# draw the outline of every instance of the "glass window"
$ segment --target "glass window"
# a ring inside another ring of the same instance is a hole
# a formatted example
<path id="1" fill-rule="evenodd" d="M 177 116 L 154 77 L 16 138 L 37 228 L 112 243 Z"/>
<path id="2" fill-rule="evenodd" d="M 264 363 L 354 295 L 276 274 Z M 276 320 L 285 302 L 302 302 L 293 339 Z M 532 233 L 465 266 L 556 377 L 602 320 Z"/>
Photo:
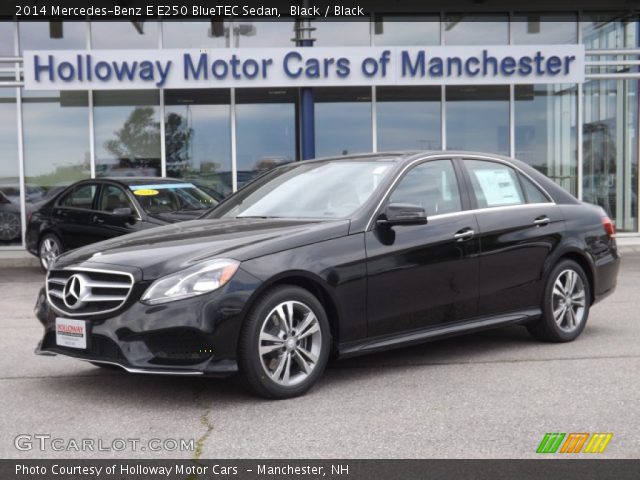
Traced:
<path id="1" fill-rule="evenodd" d="M 159 43 L 159 35 L 158 22 L 150 21 L 132 21 L 127 22 L 115 21 L 99 21 L 91 23 L 91 30 L 92 48 L 97 49 L 132 49 L 157 48 Z"/>
<path id="2" fill-rule="evenodd" d="M 497 207 L 502 206 L 519 205 L 525 203 L 524 196 L 519 182 L 517 173 L 511 168 L 505 165 L 499 163 L 479 160 L 465 160 L 464 164 L 469 174 L 471 181 L 478 208 Z"/>
<path id="3" fill-rule="evenodd" d="M 376 91 L 377 107 L 377 142 L 379 151 L 405 150 L 409 149 L 430 150 L 441 150 L 441 87 L 378 87 Z"/>
<path id="4" fill-rule="evenodd" d="M 302 162 L 276 170 L 257 180 L 212 212 L 211 217 L 271 217 L 294 218 L 347 218 L 365 204 L 372 194 L 392 169 L 392 162 L 381 160 L 372 160 L 362 159 L 357 161 Z"/>
<path id="5" fill-rule="evenodd" d="M 485 45 L 508 44 L 509 40 L 509 23 L 507 14 L 447 14 L 444 21 L 445 45 Z"/>
<path id="6" fill-rule="evenodd" d="M 546 196 L 533 182 L 523 175 L 520 175 L 520 180 L 525 192 L 528 203 L 547 203 L 550 201 Z"/>
<path id="7" fill-rule="evenodd" d="M 191 21 L 166 21 L 162 23 L 163 45 L 164 48 L 223 48 L 229 46 L 229 22 L 217 21 L 213 20 L 209 22 Z"/>
<path id="8" fill-rule="evenodd" d="M 161 174 L 159 92 L 155 91 L 94 91 L 94 115 L 96 172 L 97 176 L 157 176 Z"/>
<path id="9" fill-rule="evenodd" d="M 614 221 L 619 231 L 638 232 L 638 82 L 619 80 L 592 80 L 584 83 L 583 166 L 583 200 L 601 206 Z"/>
<path id="10" fill-rule="evenodd" d="M 346 87 L 344 88 L 319 88 L 315 90 L 315 122 L 316 156 L 319 157 L 368 152 L 372 151 L 371 87 Z"/>
<path id="11" fill-rule="evenodd" d="M 515 85 L 514 119 L 515 123 L 515 156 L 538 170 L 572 193 L 577 194 L 577 143 L 576 136 L 577 114 L 577 89 L 575 85 Z"/>
<path id="12" fill-rule="evenodd" d="M 15 89 L 0 88 L 0 143 L 2 150 L 0 177 L 0 246 L 12 245 L 21 243 L 21 218 L 20 195 L 20 186 L 17 133 L 17 119 Z M 38 198 L 32 198 L 34 202 Z M 36 188 L 33 193 L 37 193 Z"/>
<path id="13" fill-rule="evenodd" d="M 5 56 L 15 56 L 14 43 L 14 27 L 13 22 L 9 21 L 0 21 L 0 55 Z"/>
<path id="14" fill-rule="evenodd" d="M 145 211 L 153 215 L 162 213 L 192 211 L 209 209 L 217 205 L 216 201 L 204 191 L 198 188 L 193 183 L 168 183 L 148 184 L 143 183 L 138 185 L 130 185 L 129 187 Z"/>
<path id="15" fill-rule="evenodd" d="M 446 88 L 446 115 L 447 149 L 460 150 L 471 150 L 509 155 L 509 86 L 452 86 Z"/>
<path id="16" fill-rule="evenodd" d="M 577 42 L 577 14 L 573 13 L 545 14 L 535 13 L 519 13 L 514 15 L 511 23 L 512 35 L 514 44 L 568 44 Z"/>
<path id="17" fill-rule="evenodd" d="M 314 46 L 324 47 L 327 46 L 366 46 L 370 45 L 370 22 L 363 19 L 359 21 L 345 21 L 341 20 L 321 21 L 312 21 L 312 26 L 317 29 L 311 33 L 316 40 Z"/>
<path id="18" fill-rule="evenodd" d="M 232 187 L 230 116 L 230 90 L 203 89 L 201 90 L 165 90 L 165 138 L 167 169 L 167 176 L 195 181 L 203 188 L 213 190 L 218 199 L 231 193 Z"/>
<path id="19" fill-rule="evenodd" d="M 232 34 L 233 40 L 230 46 L 237 47 L 281 47 L 294 46 L 295 42 L 292 40 L 295 36 L 294 27 L 295 21 L 283 19 L 277 22 L 263 21 L 254 22 L 234 21 Z"/>
<path id="20" fill-rule="evenodd" d="M 76 187 L 70 192 L 64 196 L 58 201 L 58 205 L 63 207 L 87 209 L 92 209 L 94 199 L 97 189 L 96 184 L 84 184 Z"/>
<path id="21" fill-rule="evenodd" d="M 375 45 L 389 46 L 436 45 L 440 44 L 440 19 L 439 15 L 420 15 L 412 16 L 390 15 L 375 15 L 373 38 Z"/>
<path id="22" fill-rule="evenodd" d="M 25 173 L 27 183 L 43 189 L 46 197 L 56 194 L 66 186 L 78 180 L 88 178 L 91 172 L 90 161 L 88 95 L 87 91 L 23 91 L 22 103 Z"/>
<path id="23" fill-rule="evenodd" d="M 108 185 L 104 184 L 100 195 L 99 208 L 100 210 L 108 213 L 113 213 L 115 209 L 125 208 L 129 208 L 132 212 L 135 211 L 133 206 L 123 190 L 121 188 L 114 185 Z"/>
<path id="24" fill-rule="evenodd" d="M 297 90 L 284 89 L 240 89 L 236 91 L 237 167 L 237 181 L 238 187 L 242 186 L 254 176 L 278 165 L 288 163 L 296 159 L 296 108 Z"/>
<path id="25" fill-rule="evenodd" d="M 637 32 L 639 19 L 637 15 L 626 12 L 584 12 L 581 16 L 581 23 L 583 42 L 587 49 L 606 49 L 613 48 L 636 47 L 638 42 Z M 603 60 L 607 57 L 599 57 L 599 60 Z"/>
<path id="26" fill-rule="evenodd" d="M 87 39 L 85 22 L 50 22 L 19 22 L 20 51 L 41 49 L 45 50 L 50 49 L 82 49 L 86 48 Z"/>
<path id="27" fill-rule="evenodd" d="M 402 179 L 392 194 L 389 203 L 402 203 L 420 206 L 424 208 L 427 216 L 457 212 L 461 210 L 460 194 L 454 169 L 450 160 L 437 160 L 423 163 L 410 170 Z"/>

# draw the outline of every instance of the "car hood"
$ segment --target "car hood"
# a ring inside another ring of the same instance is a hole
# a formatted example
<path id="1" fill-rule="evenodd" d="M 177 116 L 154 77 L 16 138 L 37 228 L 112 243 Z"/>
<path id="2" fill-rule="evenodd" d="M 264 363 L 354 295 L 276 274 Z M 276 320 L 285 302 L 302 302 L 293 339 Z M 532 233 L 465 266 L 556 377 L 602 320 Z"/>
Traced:
<path id="1" fill-rule="evenodd" d="M 67 253 L 58 258 L 54 268 L 62 268 L 74 266 L 89 266 L 99 264 L 119 265 L 140 268 L 143 279 L 153 279 L 183 269 L 194 263 L 216 257 L 231 258 L 242 261 L 301 246 L 347 235 L 350 221 L 346 220 L 336 220 L 328 221 L 288 219 L 198 219 L 149 229 L 93 244 Z"/>
<path id="2" fill-rule="evenodd" d="M 148 216 L 166 223 L 174 223 L 186 221 L 195 219 L 203 215 L 207 210 L 194 210 L 192 211 L 182 211 L 170 212 L 151 214 L 147 214 Z"/>

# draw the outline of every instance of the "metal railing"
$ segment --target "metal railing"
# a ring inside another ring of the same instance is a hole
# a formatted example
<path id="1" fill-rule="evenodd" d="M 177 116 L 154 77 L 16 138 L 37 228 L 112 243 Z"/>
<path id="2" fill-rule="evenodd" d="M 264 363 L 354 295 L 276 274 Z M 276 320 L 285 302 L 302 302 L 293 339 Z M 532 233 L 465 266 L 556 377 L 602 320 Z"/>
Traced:
<path id="1" fill-rule="evenodd" d="M 588 49 L 585 53 L 587 60 L 585 60 L 585 75 L 586 79 L 601 80 L 611 79 L 615 80 L 620 79 L 640 79 L 640 68 L 633 67 L 640 67 L 640 60 L 634 59 L 628 59 L 625 57 L 633 57 L 640 58 L 640 49 L 636 48 L 621 48 L 619 49 Z M 603 68 L 609 68 L 613 67 L 617 70 L 604 72 L 591 72 L 590 69 Z M 601 57 L 623 57 L 621 58 L 600 60 Z"/>

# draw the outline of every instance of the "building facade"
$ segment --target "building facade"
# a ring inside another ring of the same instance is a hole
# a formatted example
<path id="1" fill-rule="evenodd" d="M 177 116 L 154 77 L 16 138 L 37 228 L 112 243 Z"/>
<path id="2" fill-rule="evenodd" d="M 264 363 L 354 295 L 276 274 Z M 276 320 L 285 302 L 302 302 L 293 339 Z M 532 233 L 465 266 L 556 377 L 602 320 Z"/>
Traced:
<path id="1" fill-rule="evenodd" d="M 440 85 L 318 86 L 311 89 L 314 147 L 316 157 L 360 152 L 417 149 L 475 150 L 513 156 L 534 166 L 581 199 L 601 205 L 613 219 L 621 236 L 640 236 L 638 217 L 638 190 L 639 30 L 638 17 L 625 13 L 578 12 L 465 14 L 441 12 L 410 17 L 374 15 L 367 21 L 311 21 L 313 47 L 514 45 L 585 45 L 585 82 L 576 83 L 539 83 Z M 23 52 L 30 50 L 158 50 L 171 49 L 289 47 L 296 45 L 296 21 L 270 22 L 230 21 L 153 22 L 0 22 L 0 248 L 23 248 L 23 231 L 31 207 L 68 184 L 84 178 L 121 175 L 165 176 L 193 180 L 228 195 L 264 169 L 303 158 L 304 129 L 301 120 L 303 89 L 292 87 L 250 88 L 151 88 L 143 90 L 104 89 L 35 91 L 24 88 Z"/>

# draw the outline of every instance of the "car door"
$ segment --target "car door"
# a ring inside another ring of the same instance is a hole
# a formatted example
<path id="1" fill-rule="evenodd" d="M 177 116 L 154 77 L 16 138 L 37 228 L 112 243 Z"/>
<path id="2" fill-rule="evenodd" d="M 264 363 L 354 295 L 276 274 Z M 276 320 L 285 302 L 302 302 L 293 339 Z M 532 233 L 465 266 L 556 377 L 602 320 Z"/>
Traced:
<path id="1" fill-rule="evenodd" d="M 88 183 L 82 183 L 77 185 L 61 196 L 60 200 L 57 201 L 52 212 L 52 220 L 56 231 L 61 237 L 65 249 L 73 249 L 90 243 L 94 240 L 92 230 L 90 219 L 91 211 L 93 207 L 98 187 L 97 183 L 92 182 Z"/>
<path id="2" fill-rule="evenodd" d="M 449 158 L 423 162 L 409 169 L 396 185 L 383 205 L 402 203 L 423 206 L 427 215 L 427 224 L 421 225 L 389 227 L 375 224 L 365 235 L 368 283 L 367 306 L 369 336 L 377 336 L 412 330 L 441 326 L 446 323 L 461 321 L 475 316 L 477 301 L 478 261 L 478 242 L 475 236 L 477 225 L 475 215 L 467 211 L 468 199 L 461 189 L 453 162 Z"/>
<path id="3" fill-rule="evenodd" d="M 479 230 L 480 252 L 479 297 L 478 314 L 483 316 L 537 307 L 540 291 L 543 286 L 543 274 L 545 261 L 561 238 L 564 220 L 560 210 L 531 178 L 502 161 L 464 159 L 462 163 L 475 205 Z"/>
<path id="4" fill-rule="evenodd" d="M 142 224 L 141 219 L 135 206 L 123 188 L 115 184 L 103 182 L 96 209 L 91 216 L 91 220 L 97 241 L 104 240 L 140 230 Z M 125 213 L 128 208 L 129 214 Z"/>

